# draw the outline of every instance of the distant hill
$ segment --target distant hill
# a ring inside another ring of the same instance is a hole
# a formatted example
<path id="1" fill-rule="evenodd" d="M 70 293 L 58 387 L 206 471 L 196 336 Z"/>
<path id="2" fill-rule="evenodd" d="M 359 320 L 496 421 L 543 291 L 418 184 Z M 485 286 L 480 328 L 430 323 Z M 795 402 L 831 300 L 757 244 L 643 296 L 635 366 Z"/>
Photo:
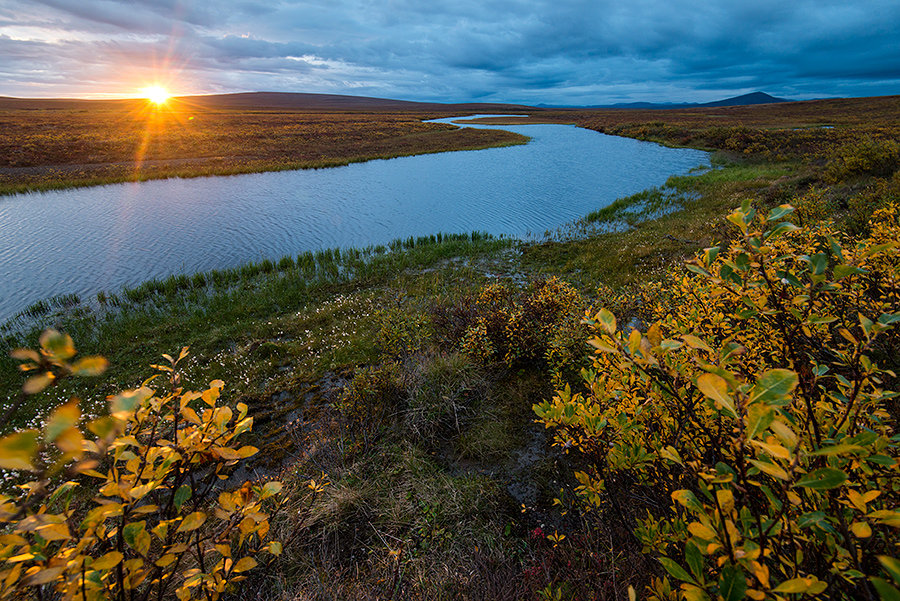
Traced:
<path id="1" fill-rule="evenodd" d="M 534 107 L 512 104 L 486 103 L 428 103 L 345 95 L 270 92 L 241 93 L 174 97 L 173 101 L 186 106 L 211 109 L 272 109 L 343 111 L 433 111 L 488 112 L 533 111 Z M 69 109 L 87 106 L 107 106 L 111 108 L 134 102 L 144 102 L 140 99 L 99 100 L 61 99 L 39 99 L 0 97 L 0 109 Z"/>
<path id="2" fill-rule="evenodd" d="M 657 110 L 691 108 L 738 106 L 792 102 L 791 100 L 774 97 L 763 92 L 755 92 L 708 103 L 651 103 L 647 102 L 619 103 L 608 105 L 598 105 L 579 107 L 564 107 L 567 108 L 608 108 L 631 109 Z M 546 109 L 548 105 L 537 105 Z"/>

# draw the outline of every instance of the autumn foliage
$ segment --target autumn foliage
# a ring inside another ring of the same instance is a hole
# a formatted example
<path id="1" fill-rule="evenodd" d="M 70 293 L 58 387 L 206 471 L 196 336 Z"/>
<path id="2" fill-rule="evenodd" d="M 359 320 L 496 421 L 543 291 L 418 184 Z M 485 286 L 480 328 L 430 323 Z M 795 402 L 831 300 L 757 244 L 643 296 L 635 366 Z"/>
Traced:
<path id="1" fill-rule="evenodd" d="M 868 239 L 849 240 L 828 223 L 801 228 L 791 223 L 792 207 L 784 204 L 761 216 L 746 203 L 727 218 L 739 231 L 733 244 L 706 249 L 687 265 L 689 273 L 675 274 L 667 281 L 645 287 L 630 325 L 621 325 L 609 309 L 586 314 L 595 356 L 582 374 L 584 391 L 561 388 L 553 399 L 534 406 L 539 419 L 554 432 L 556 444 L 573 455 L 581 510 L 599 515 L 628 516 L 644 552 L 657 556 L 664 577 L 654 579 L 645 594 L 651 599 L 793 599 L 797 598 L 900 599 L 900 531 L 896 375 L 891 369 L 897 362 L 896 324 L 900 321 L 900 212 L 895 205 L 874 213 Z"/>
<path id="2" fill-rule="evenodd" d="M 237 440 L 252 428 L 247 406 L 237 403 L 236 411 L 219 401 L 224 382 L 214 380 L 205 391 L 187 391 L 180 386 L 176 365 L 188 354 L 185 347 L 176 359 L 165 354 L 168 364 L 154 366 L 168 377 L 168 385 L 155 386 L 155 375 L 140 387 L 109 397 L 109 414 L 87 421 L 75 399 L 53 410 L 41 429 L 23 430 L 0 439 L 0 465 L 18 485 L 8 484 L 0 498 L 0 596 L 13 599 L 30 592 L 37 598 L 90 599 L 160 599 L 175 596 L 180 599 L 217 599 L 258 564 L 259 553 L 281 554 L 281 543 L 267 540 L 274 496 L 282 490 L 280 482 L 245 483 L 236 490 L 226 490 L 232 467 L 258 450 Z M 106 361 L 95 357 L 73 361 L 75 349 L 69 336 L 47 330 L 38 350 L 25 349 L 14 352 L 25 371 L 34 373 L 25 383 L 25 392 L 34 394 L 64 376 L 97 374 L 105 369 Z"/>

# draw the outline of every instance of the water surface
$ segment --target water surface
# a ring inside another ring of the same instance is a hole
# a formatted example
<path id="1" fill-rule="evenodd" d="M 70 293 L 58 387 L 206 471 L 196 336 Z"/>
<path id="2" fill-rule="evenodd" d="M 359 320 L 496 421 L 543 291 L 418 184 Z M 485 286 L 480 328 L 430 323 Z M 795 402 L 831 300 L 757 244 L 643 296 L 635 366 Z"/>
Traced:
<path id="1" fill-rule="evenodd" d="M 0 321 L 35 302 L 59 294 L 76 293 L 86 298 L 102 290 L 111 292 L 149 279 L 221 268 L 324 248 L 382 244 L 401 237 L 476 230 L 521 237 L 545 232 L 628 195 L 665 182 L 667 177 L 709 162 L 706 152 L 670 148 L 563 125 L 501 126 L 532 138 L 528 145 L 473 151 L 453 152 L 373 161 L 334 168 L 184 179 L 171 179 L 17 195 L 0 201 Z"/>

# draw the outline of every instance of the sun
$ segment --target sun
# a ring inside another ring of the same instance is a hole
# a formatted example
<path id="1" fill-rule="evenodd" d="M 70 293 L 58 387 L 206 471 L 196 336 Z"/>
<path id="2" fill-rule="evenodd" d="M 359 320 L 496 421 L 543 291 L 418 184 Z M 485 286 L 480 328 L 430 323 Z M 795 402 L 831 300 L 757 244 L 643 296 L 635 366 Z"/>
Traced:
<path id="1" fill-rule="evenodd" d="M 171 96 L 168 91 L 163 87 L 154 85 L 155 86 L 148 86 L 142 89 L 141 92 L 145 98 L 146 98 L 151 102 L 157 105 L 164 105 Z"/>

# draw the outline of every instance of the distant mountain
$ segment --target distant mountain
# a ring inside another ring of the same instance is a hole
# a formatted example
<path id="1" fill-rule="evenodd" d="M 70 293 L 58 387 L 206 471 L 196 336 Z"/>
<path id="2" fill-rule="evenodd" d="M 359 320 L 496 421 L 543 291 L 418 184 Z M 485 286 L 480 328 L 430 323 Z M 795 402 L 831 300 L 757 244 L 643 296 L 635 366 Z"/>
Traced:
<path id="1" fill-rule="evenodd" d="M 788 102 L 792 100 L 774 97 L 763 92 L 754 92 L 709 103 L 651 103 L 647 102 L 619 103 L 608 105 L 599 105 L 576 107 L 572 106 L 564 108 L 607 108 L 657 110 L 693 108 L 705 108 L 732 106 L 742 106 Z M 546 105 L 536 105 L 542 108 L 550 108 Z"/>
<path id="2" fill-rule="evenodd" d="M 526 105 L 486 103 L 455 103 L 451 104 L 418 102 L 344 95 L 301 93 L 262 92 L 241 93 L 174 97 L 171 101 L 189 107 L 213 109 L 274 109 L 344 111 L 433 111 L 488 112 L 527 111 L 535 109 Z M 140 99 L 94 100 L 66 99 L 37 99 L 0 97 L 0 109 L 69 109 L 84 106 L 120 106 L 124 103 L 143 102 Z"/>
<path id="3" fill-rule="evenodd" d="M 346 95 L 300 93 L 261 92 L 182 97 L 178 99 L 188 103 L 213 108 L 280 108 L 322 110 L 363 110 L 367 111 L 422 110 L 489 110 L 493 111 L 504 110 L 522 111 L 535 108 L 523 105 L 487 103 L 429 103 Z"/>

